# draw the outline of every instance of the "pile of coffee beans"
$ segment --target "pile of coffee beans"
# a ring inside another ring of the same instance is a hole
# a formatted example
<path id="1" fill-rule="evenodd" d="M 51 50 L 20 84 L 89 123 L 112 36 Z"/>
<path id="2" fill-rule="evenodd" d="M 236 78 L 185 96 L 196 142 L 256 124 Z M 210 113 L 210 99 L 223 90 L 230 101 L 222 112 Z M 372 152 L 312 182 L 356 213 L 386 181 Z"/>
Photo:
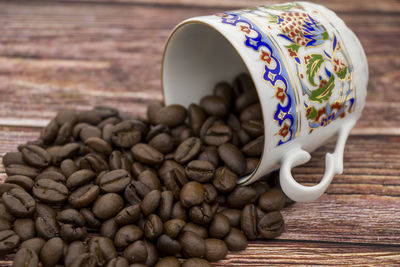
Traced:
<path id="1" fill-rule="evenodd" d="M 160 267 L 189 266 L 211 266 L 210 262 L 224 259 L 228 252 L 244 250 L 250 240 L 261 238 L 273 238 L 281 234 L 284 224 L 280 211 L 288 201 L 281 190 L 275 186 L 272 178 L 261 180 L 249 186 L 237 186 L 237 180 L 244 175 L 252 173 L 257 167 L 263 149 L 264 129 L 260 104 L 250 77 L 246 74 L 240 74 L 234 81 L 233 85 L 223 82 L 216 84 L 213 95 L 203 97 L 199 104 L 191 104 L 187 109 L 179 105 L 164 106 L 159 102 L 152 102 L 148 107 L 146 119 L 120 112 L 114 108 L 101 106 L 88 111 L 62 110 L 43 130 L 39 139 L 19 146 L 17 152 L 6 153 L 3 160 L 8 178 L 0 186 L 0 255 L 15 253 L 14 266 L 38 266 L 39 262 L 45 267 L 63 264 L 68 267 L 99 266 L 155 266 Z"/>

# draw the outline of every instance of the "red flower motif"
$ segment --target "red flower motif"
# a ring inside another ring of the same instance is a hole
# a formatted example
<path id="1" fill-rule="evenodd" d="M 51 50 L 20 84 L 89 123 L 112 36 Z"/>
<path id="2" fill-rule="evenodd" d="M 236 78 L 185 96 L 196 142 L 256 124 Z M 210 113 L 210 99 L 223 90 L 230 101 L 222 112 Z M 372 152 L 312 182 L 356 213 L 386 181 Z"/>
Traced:
<path id="1" fill-rule="evenodd" d="M 286 92 L 285 94 L 284 89 L 278 86 L 277 88 L 276 95 L 275 95 L 281 102 L 282 103 L 283 103 L 286 97 Z"/>
<path id="2" fill-rule="evenodd" d="M 241 31 L 247 33 L 245 34 L 249 34 L 251 31 L 249 27 L 245 25 L 241 25 L 240 27 Z"/>
<path id="3" fill-rule="evenodd" d="M 280 130 L 279 132 L 279 136 L 280 135 L 284 138 L 286 137 L 289 132 L 289 127 L 285 122 L 283 126 Z"/>
<path id="4" fill-rule="evenodd" d="M 269 53 L 264 51 L 263 50 L 260 58 L 260 59 L 268 63 L 269 65 L 271 62 L 271 58 Z"/>
<path id="5" fill-rule="evenodd" d="M 304 57 L 305 64 L 308 64 L 308 60 L 312 58 L 310 57 L 312 56 L 308 55 Z"/>
<path id="6" fill-rule="evenodd" d="M 290 47 L 288 50 L 290 56 L 293 57 L 297 57 L 297 52 L 292 50 Z"/>

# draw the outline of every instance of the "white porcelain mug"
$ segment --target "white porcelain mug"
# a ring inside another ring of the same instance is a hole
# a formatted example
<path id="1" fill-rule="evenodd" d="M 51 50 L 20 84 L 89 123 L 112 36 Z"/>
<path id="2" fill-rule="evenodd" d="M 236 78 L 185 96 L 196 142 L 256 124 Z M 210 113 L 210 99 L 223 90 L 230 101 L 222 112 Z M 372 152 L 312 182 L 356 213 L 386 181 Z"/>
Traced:
<path id="1" fill-rule="evenodd" d="M 239 183 L 248 184 L 273 171 L 280 168 L 280 185 L 287 196 L 296 201 L 303 202 L 315 200 L 325 192 L 333 177 L 343 172 L 343 154 L 345 143 L 351 130 L 360 116 L 365 103 L 368 74 L 368 67 L 366 57 L 362 47 L 356 36 L 335 13 L 322 6 L 306 2 L 294 2 L 221 13 L 214 15 L 191 18 L 182 22 L 175 28 L 168 41 L 164 53 L 162 68 L 162 79 L 165 104 L 179 104 L 187 106 L 191 103 L 198 103 L 201 97 L 211 93 L 215 83 L 222 81 L 232 81 L 240 72 L 248 72 L 252 78 L 258 93 L 262 108 L 265 131 L 264 149 L 258 166 L 252 174 L 241 178 Z M 338 135 L 334 153 L 326 155 L 326 168 L 322 180 L 315 186 L 305 186 L 296 182 L 291 173 L 292 168 L 309 161 L 311 152 Z"/>

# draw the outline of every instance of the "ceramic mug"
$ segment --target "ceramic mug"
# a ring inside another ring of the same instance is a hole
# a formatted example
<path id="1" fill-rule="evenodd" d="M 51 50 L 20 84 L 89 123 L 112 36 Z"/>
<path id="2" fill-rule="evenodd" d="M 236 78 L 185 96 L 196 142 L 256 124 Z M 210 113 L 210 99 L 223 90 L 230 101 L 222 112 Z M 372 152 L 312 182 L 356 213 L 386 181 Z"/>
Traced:
<path id="1" fill-rule="evenodd" d="M 273 171 L 280 168 L 280 182 L 282 189 L 289 198 L 302 202 L 315 200 L 324 193 L 334 176 L 343 172 L 343 153 L 346 141 L 351 130 L 360 116 L 365 103 L 368 74 L 367 60 L 361 44 L 355 35 L 335 13 L 320 5 L 304 2 L 289 3 L 238 10 L 188 19 L 179 24 L 173 31 L 165 47 L 162 66 L 162 79 L 165 104 L 179 104 L 187 106 L 191 103 L 198 103 L 201 97 L 211 93 L 215 84 L 221 81 L 231 81 L 240 73 L 245 72 L 249 73 L 257 90 L 262 109 L 265 131 L 264 149 L 258 166 L 253 173 L 240 179 L 239 183 L 248 184 Z M 305 186 L 296 182 L 291 173 L 292 168 L 310 160 L 310 152 L 337 136 L 337 141 L 334 154 L 326 153 L 326 167 L 322 180 L 315 186 Z"/>

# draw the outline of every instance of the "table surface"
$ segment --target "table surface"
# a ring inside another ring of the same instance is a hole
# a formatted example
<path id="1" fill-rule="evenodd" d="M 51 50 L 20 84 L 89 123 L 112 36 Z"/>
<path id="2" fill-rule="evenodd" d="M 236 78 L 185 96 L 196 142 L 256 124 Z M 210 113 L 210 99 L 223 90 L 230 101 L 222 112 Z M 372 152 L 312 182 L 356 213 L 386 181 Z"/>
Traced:
<path id="1" fill-rule="evenodd" d="M 67 1 L 56 2 L 47 1 L 21 2 L 0 2 L 0 125 L 0 157 L 6 152 L 16 150 L 18 144 L 37 138 L 42 127 L 62 108 L 88 109 L 98 104 L 115 106 L 126 112 L 143 114 L 147 103 L 153 99 L 161 99 L 160 70 L 162 51 L 167 38 L 174 26 L 185 18 L 243 7 L 267 4 L 267 0 L 246 1 L 224 0 L 220 1 L 168 0 L 123 0 L 117 1 L 87 0 Z M 283 211 L 286 227 L 284 233 L 276 240 L 251 242 L 245 251 L 238 253 L 230 253 L 224 261 L 218 262 L 215 266 L 260 266 L 297 264 L 304 265 L 366 265 L 391 266 L 400 265 L 400 60 L 400 2 L 393 0 L 348 1 L 344 0 L 324 0 L 319 2 L 336 11 L 339 15 L 358 36 L 365 49 L 369 63 L 370 78 L 366 105 L 362 117 L 351 134 L 346 147 L 344 157 L 344 173 L 336 177 L 327 191 L 320 199 L 311 203 L 296 203 Z M 309 163 L 295 169 L 296 180 L 311 185 L 319 180 L 324 170 L 324 153 L 333 150 L 334 143 L 330 143 L 314 152 Z M 2 258 L 0 266 L 10 266 L 12 258 Z M 0 161 L 0 181 L 5 179 L 4 167 Z"/>

